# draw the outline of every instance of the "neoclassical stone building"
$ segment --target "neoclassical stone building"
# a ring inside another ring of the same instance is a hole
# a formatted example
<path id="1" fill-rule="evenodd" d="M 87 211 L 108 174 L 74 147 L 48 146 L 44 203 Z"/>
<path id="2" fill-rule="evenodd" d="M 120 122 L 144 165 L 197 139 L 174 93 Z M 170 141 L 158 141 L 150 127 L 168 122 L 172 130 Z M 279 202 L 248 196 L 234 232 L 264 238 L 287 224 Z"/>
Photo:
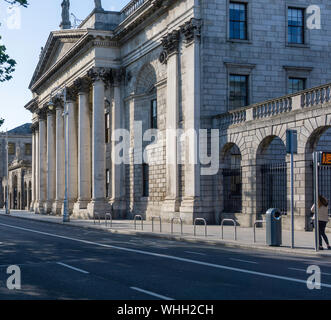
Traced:
<path id="1" fill-rule="evenodd" d="M 205 217 L 209 223 L 218 223 L 222 216 L 232 215 L 243 226 L 251 225 L 265 208 L 256 202 L 273 205 L 272 195 L 259 200 L 259 188 L 252 184 L 253 178 L 262 176 L 262 172 L 280 173 L 277 204 L 286 203 L 282 209 L 286 213 L 287 201 L 287 186 L 286 157 L 281 140 L 285 138 L 270 132 L 274 122 L 264 122 L 264 132 L 249 134 L 261 122 L 259 117 L 248 118 L 243 107 L 288 94 L 288 111 L 292 111 L 294 92 L 331 82 L 331 55 L 328 44 L 331 40 L 331 8 L 328 0 L 315 1 L 322 9 L 322 30 L 308 30 L 305 22 L 309 1 L 231 0 L 202 1 L 198 0 L 133 0 L 120 12 L 110 12 L 97 8 L 75 29 L 70 29 L 70 23 L 61 21 L 62 30 L 51 32 L 29 86 L 34 98 L 24 107 L 33 113 L 32 211 L 59 214 L 63 211 L 65 168 L 65 137 L 68 137 L 68 196 L 70 212 L 77 217 L 92 217 L 95 212 L 102 213 L 112 210 L 115 217 L 128 218 L 140 213 L 147 218 L 162 216 L 166 221 L 176 216 L 191 224 L 195 217 Z M 200 174 L 204 165 L 186 160 L 191 156 L 198 157 L 199 149 L 211 152 L 210 139 L 203 145 L 191 143 L 189 139 L 174 139 L 166 134 L 169 129 L 181 129 L 187 132 L 219 128 L 219 155 L 220 169 L 213 175 Z M 119 143 L 114 135 L 117 129 L 126 129 L 129 134 L 129 146 L 122 152 L 126 163 L 116 164 L 113 156 Z M 241 135 L 248 136 L 246 140 L 237 138 L 229 126 L 235 125 L 242 131 L 238 124 L 249 120 L 252 127 Z M 157 141 L 151 145 L 140 137 L 147 129 L 157 129 Z M 274 113 L 280 123 L 287 121 L 276 99 Z M 301 211 L 297 209 L 298 222 L 308 218 L 308 200 Z M 262 170 L 258 150 L 265 155 L 266 164 L 277 164 L 276 172 L 271 166 Z M 169 159 L 184 158 L 181 164 L 173 164 Z M 323 137 L 325 149 L 329 146 L 328 134 Z M 255 149 L 250 145 L 251 141 L 262 143 Z M 305 189 L 297 197 L 302 205 Z M 139 161 L 144 151 L 149 161 Z M 270 174 L 263 177 L 263 181 L 270 180 Z M 305 223 L 300 223 L 297 228 L 304 228 Z M 65 120 L 69 125 L 65 133 Z"/>
<path id="2" fill-rule="evenodd" d="M 29 210 L 31 204 L 32 190 L 32 140 L 31 123 L 28 123 L 8 131 L 8 169 L 9 179 L 8 183 L 9 197 L 9 209 Z M 0 136 L 0 205 L 1 209 L 5 206 L 7 186 L 6 150 L 6 133 L 1 133 Z"/>

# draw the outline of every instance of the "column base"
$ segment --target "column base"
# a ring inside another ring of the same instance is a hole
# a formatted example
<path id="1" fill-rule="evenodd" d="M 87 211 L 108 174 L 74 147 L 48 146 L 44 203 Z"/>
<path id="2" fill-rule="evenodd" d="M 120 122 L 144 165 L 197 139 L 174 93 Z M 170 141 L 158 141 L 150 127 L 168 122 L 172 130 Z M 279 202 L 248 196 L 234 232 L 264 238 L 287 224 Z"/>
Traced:
<path id="1" fill-rule="evenodd" d="M 44 214 L 51 214 L 52 212 L 52 207 L 53 201 L 46 201 L 44 204 Z"/>
<path id="2" fill-rule="evenodd" d="M 31 212 L 34 212 L 34 207 L 35 201 L 32 201 L 29 208 L 27 209 Z"/>
<path id="3" fill-rule="evenodd" d="M 72 215 L 74 218 L 83 219 L 89 219 L 88 209 L 87 209 L 89 204 L 91 200 L 79 200 L 74 204 L 73 208 L 73 212 Z"/>
<path id="4" fill-rule="evenodd" d="M 45 202 L 43 201 L 37 201 L 35 204 L 34 210 L 36 214 L 45 214 L 44 207 Z"/>
<path id="5" fill-rule="evenodd" d="M 163 203 L 162 205 L 161 212 L 162 218 L 170 222 L 171 220 L 175 215 L 177 212 L 177 216 L 180 209 L 180 203 L 179 199 L 167 198 L 166 198 Z"/>
<path id="6" fill-rule="evenodd" d="M 122 219 L 126 218 L 127 212 L 126 207 L 126 203 L 124 199 L 112 199 L 109 204 L 111 205 L 112 214 L 114 219 Z"/>
<path id="7" fill-rule="evenodd" d="M 180 216 L 186 224 L 193 224 L 195 218 L 204 218 L 203 214 L 201 214 L 201 203 L 199 198 L 184 198 L 181 203 L 180 210 Z"/>
<path id="8" fill-rule="evenodd" d="M 100 199 L 102 200 L 93 200 L 88 204 L 87 209 L 88 218 L 93 219 L 95 213 L 99 214 L 102 218 L 106 215 L 105 214 L 109 212 L 110 213 L 112 209 L 110 204 L 104 199 Z"/>
<path id="9" fill-rule="evenodd" d="M 62 215 L 63 211 L 62 212 L 63 200 L 57 200 L 53 203 L 52 208 L 52 213 L 55 215 Z"/>

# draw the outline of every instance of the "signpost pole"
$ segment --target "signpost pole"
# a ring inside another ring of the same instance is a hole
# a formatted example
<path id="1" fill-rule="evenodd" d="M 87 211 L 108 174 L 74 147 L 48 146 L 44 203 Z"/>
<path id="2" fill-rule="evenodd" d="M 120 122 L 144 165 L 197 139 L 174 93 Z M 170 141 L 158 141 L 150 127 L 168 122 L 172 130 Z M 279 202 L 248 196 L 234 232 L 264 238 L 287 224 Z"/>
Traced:
<path id="1" fill-rule="evenodd" d="M 318 210 L 319 210 L 318 206 L 319 186 L 319 178 L 318 174 L 319 162 L 319 152 L 314 152 L 313 156 L 314 158 L 314 185 L 315 189 L 314 196 L 315 220 L 314 218 L 315 232 L 315 252 L 319 251 L 319 235 Z"/>

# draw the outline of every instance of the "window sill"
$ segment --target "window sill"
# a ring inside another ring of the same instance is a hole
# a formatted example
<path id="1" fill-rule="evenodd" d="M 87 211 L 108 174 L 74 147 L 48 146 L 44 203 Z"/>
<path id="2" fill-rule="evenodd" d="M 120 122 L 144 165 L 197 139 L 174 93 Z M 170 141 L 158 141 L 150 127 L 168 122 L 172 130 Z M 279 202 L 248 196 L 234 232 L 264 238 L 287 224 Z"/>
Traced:
<path id="1" fill-rule="evenodd" d="M 252 41 L 250 40 L 232 39 L 227 39 L 227 42 L 234 43 L 250 44 L 252 44 Z"/>
<path id="2" fill-rule="evenodd" d="M 292 43 L 288 43 L 287 42 L 286 47 L 303 48 L 309 48 L 311 47 L 307 44 L 300 44 Z"/>

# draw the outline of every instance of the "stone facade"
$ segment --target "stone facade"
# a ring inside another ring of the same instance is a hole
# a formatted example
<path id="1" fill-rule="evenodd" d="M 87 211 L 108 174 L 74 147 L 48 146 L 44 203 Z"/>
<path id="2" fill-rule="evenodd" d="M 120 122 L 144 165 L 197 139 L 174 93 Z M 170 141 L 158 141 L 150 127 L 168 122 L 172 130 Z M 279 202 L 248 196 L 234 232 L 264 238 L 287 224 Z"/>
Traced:
<path id="1" fill-rule="evenodd" d="M 31 179 L 32 173 L 31 169 L 32 161 L 32 139 L 31 124 L 29 123 L 8 131 L 8 161 L 9 165 L 8 168 L 9 178 L 8 182 L 9 208 L 12 209 L 28 210 L 30 207 L 32 188 L 32 183 Z M 5 207 L 7 184 L 6 150 L 6 133 L 0 133 L 0 161 L 1 165 L 0 170 L 0 207 Z"/>
<path id="2" fill-rule="evenodd" d="M 35 212 L 59 214 L 63 212 L 65 177 L 65 144 L 68 157 L 68 201 L 70 213 L 77 217 L 91 218 L 96 213 L 104 214 L 111 210 L 115 218 L 131 218 L 137 213 L 149 219 L 153 216 L 160 216 L 167 221 L 178 217 L 191 224 L 196 217 L 203 217 L 210 223 L 215 223 L 228 214 L 224 208 L 223 169 L 241 169 L 242 194 L 237 194 L 242 201 L 242 213 L 231 212 L 242 226 L 250 226 L 261 213 L 256 168 L 264 162 L 289 162 L 283 148 L 285 128 L 295 127 L 302 131 L 310 111 L 300 105 L 295 112 L 301 120 L 295 118 L 287 125 L 289 116 L 277 111 L 277 135 L 268 131 L 276 129 L 273 116 L 263 120 L 250 114 L 253 108 L 238 112 L 229 110 L 229 75 L 233 73 L 249 76 L 248 87 L 248 105 L 287 94 L 288 77 L 306 78 L 306 87 L 318 86 L 330 81 L 328 39 L 331 29 L 331 7 L 327 0 L 318 0 L 316 4 L 322 7 L 323 30 L 305 30 L 305 45 L 291 45 L 287 43 L 287 9 L 289 5 L 306 8 L 310 1 L 300 0 L 290 3 L 271 0 L 239 0 L 235 3 L 246 3 L 248 36 L 246 40 L 229 40 L 229 0 L 206 1 L 192 0 L 132 0 L 121 12 L 93 11 L 78 28 L 52 32 L 43 52 L 30 85 L 34 97 L 25 107 L 32 112 L 34 126 L 32 179 L 33 183 L 32 208 Z M 211 152 L 210 143 L 202 145 L 191 143 L 189 137 L 178 139 L 168 134 L 169 130 L 183 129 L 186 134 L 212 128 L 220 130 L 219 156 L 220 170 L 214 175 L 201 175 L 202 165 L 187 160 L 201 150 Z M 298 228 L 304 228 L 310 199 L 304 196 L 298 181 L 297 206 Z M 122 155 L 126 163 L 116 164 L 114 160 L 118 144 L 114 135 L 118 129 L 127 129 L 129 142 Z M 157 141 L 152 144 L 139 138 L 151 127 L 154 100 L 157 105 Z M 321 107 L 313 112 L 314 116 L 323 116 L 328 108 Z M 328 135 L 324 134 L 321 140 L 324 149 L 330 146 Z M 287 100 L 292 106 L 297 102 L 295 96 L 288 96 Z M 177 158 L 185 159 L 181 165 L 176 163 Z M 237 186 L 232 177 L 230 188 Z"/>

